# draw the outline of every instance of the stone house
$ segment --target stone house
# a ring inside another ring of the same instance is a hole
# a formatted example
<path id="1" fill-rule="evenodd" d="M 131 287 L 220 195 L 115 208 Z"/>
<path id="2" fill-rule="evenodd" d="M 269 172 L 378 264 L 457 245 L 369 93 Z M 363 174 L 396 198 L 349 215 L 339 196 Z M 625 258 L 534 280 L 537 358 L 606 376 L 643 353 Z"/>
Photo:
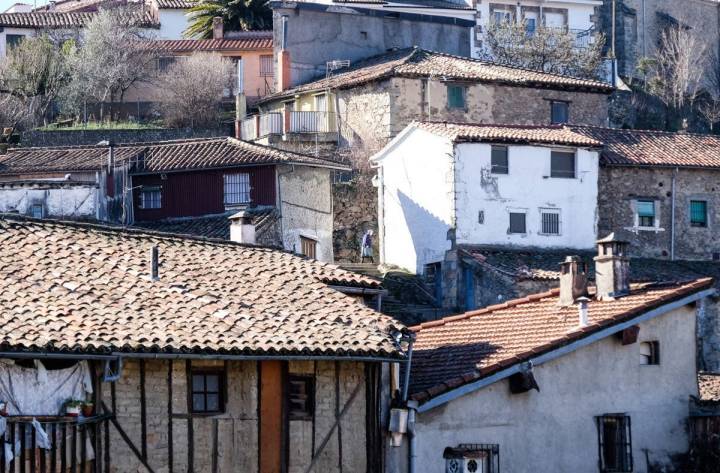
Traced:
<path id="1" fill-rule="evenodd" d="M 669 471 L 689 448 L 688 420 L 690 400 L 699 396 L 695 361 L 695 319 L 703 301 L 714 292 L 710 278 L 681 283 L 630 285 L 626 278 L 628 262 L 617 242 L 608 242 L 596 259 L 598 288 L 587 288 L 582 269 L 571 259 L 557 289 L 412 327 L 415 337 L 412 356 L 408 439 L 405 449 L 391 452 L 403 457 L 398 472 L 466 471 L 606 471 L 633 472 Z"/>
<path id="2" fill-rule="evenodd" d="M 333 171 L 349 169 L 333 161 L 278 150 L 229 138 L 212 138 L 161 142 L 77 147 L 27 148 L 10 149 L 0 160 L 0 211 L 21 212 L 27 215 L 67 219 L 92 218 L 112 223 L 130 224 L 153 229 L 227 239 L 231 237 L 229 217 L 241 211 L 243 220 L 250 220 L 254 227 L 251 241 L 282 248 L 323 261 L 333 261 L 333 210 L 331 180 Z M 33 191 L 32 186 L 57 186 L 46 193 Z"/>
<path id="3" fill-rule="evenodd" d="M 301 472 L 382 471 L 388 381 L 406 357 L 398 342 L 405 332 L 401 325 L 337 291 L 335 287 L 374 287 L 373 280 L 281 251 L 244 245 L 87 224 L 47 221 L 5 216 L 0 219 L 0 286 L 4 330 L 0 376 L 7 426 L 0 435 L 16 444 L 14 460 L 2 449 L 3 465 L 23 471 L 184 471 Z M 67 399 L 94 403 L 79 418 L 66 416 L 76 405 L 65 403 Z"/>
<path id="4" fill-rule="evenodd" d="M 487 124 L 544 125 L 567 122 L 601 126 L 607 125 L 607 98 L 614 88 L 606 83 L 526 70 L 415 48 L 407 48 L 372 57 L 335 72 L 326 78 L 287 89 L 264 98 L 259 104 L 260 114 L 243 122 L 243 138 L 274 143 L 278 146 L 292 146 L 295 141 L 329 142 L 335 145 L 377 151 L 414 120 L 424 120 Z"/>
<path id="5" fill-rule="evenodd" d="M 460 245 L 476 244 L 586 249 L 592 247 L 597 237 L 597 205 L 599 142 L 561 127 L 472 125 L 429 122 L 414 122 L 371 159 L 378 171 L 378 182 L 380 262 L 432 278 L 438 302 L 445 299 L 442 274 L 451 268 L 445 264 L 447 253 L 456 252 Z"/>

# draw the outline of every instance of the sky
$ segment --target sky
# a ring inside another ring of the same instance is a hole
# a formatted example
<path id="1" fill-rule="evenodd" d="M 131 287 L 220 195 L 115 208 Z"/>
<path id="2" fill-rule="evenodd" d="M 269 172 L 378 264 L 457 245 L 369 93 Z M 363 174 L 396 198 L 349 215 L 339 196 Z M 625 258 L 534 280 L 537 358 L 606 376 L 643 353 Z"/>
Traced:
<path id="1" fill-rule="evenodd" d="M 31 0 L 0 0 L 0 12 L 4 12 L 7 9 L 14 4 L 19 2 L 26 3 L 31 5 L 35 5 L 35 1 Z M 45 0 L 37 0 L 37 6 L 42 6 L 48 2 Z"/>

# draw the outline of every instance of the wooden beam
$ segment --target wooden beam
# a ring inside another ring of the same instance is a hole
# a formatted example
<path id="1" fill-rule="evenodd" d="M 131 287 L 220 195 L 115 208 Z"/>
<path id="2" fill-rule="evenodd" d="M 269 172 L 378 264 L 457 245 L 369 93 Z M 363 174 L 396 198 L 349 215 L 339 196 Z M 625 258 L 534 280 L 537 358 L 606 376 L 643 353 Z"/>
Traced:
<path id="1" fill-rule="evenodd" d="M 186 394 L 187 402 L 188 424 L 188 453 L 187 451 L 188 459 L 188 473 L 194 473 L 194 429 L 192 413 L 192 377 L 191 360 L 187 359 L 186 362 Z"/>
<path id="2" fill-rule="evenodd" d="M 146 378 L 146 370 L 145 359 L 140 359 L 139 363 L 140 373 L 140 400 L 141 430 L 141 448 L 143 459 L 147 462 L 147 414 L 145 378 Z"/>
<path id="3" fill-rule="evenodd" d="M 168 359 L 167 391 L 168 389 L 168 406 L 167 404 L 168 412 L 168 473 L 173 473 L 173 458 L 174 460 L 173 451 L 173 411 L 172 407 L 173 397 L 173 388 L 172 384 L 173 380 L 173 361 Z"/>
<path id="4" fill-rule="evenodd" d="M 154 471 L 144 458 L 143 458 L 141 453 L 128 436 L 122 428 L 113 412 L 113 414 L 110 419 L 120 435 L 135 455 L 145 467 L 149 473 L 155 473 Z M 103 402 L 103 406 L 106 411 L 108 410 L 107 406 Z"/>
<path id="5" fill-rule="evenodd" d="M 342 473 L 342 430 L 340 422 L 340 368 L 341 370 L 340 362 L 336 360 L 335 365 L 335 415 L 338 433 L 337 437 L 338 439 L 338 469 L 339 473 Z"/>

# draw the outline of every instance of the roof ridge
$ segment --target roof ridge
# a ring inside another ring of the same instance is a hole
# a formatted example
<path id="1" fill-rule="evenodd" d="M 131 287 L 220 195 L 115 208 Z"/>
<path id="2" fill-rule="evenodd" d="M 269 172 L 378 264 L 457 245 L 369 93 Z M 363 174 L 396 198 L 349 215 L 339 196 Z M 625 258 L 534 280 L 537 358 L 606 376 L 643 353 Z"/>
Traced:
<path id="1" fill-rule="evenodd" d="M 466 122 L 435 120 L 413 120 L 412 123 L 425 124 L 432 124 L 460 126 L 481 127 L 492 127 L 516 129 L 549 129 L 562 130 L 566 127 L 563 125 L 538 125 L 512 124 L 504 123 L 500 124 L 488 123 Z"/>
<path id="2" fill-rule="evenodd" d="M 664 130 L 640 129 L 632 129 L 620 128 L 604 127 L 593 125 L 580 125 L 566 124 L 562 126 L 573 128 L 582 128 L 621 133 L 633 133 L 656 134 L 674 136 L 684 136 L 705 137 L 714 138 L 720 140 L 720 135 L 677 131 L 673 132 Z"/>
<path id="3" fill-rule="evenodd" d="M 37 146 L 8 148 L 8 152 L 12 151 L 55 150 L 95 149 L 103 149 L 111 147 L 116 148 L 127 148 L 140 147 L 157 146 L 177 144 L 201 142 L 217 140 L 218 141 L 227 140 L 230 136 L 219 136 L 217 137 L 208 137 L 186 138 L 182 138 L 174 140 L 162 140 L 116 143 L 108 145 L 104 144 L 73 145 L 61 146 Z"/>

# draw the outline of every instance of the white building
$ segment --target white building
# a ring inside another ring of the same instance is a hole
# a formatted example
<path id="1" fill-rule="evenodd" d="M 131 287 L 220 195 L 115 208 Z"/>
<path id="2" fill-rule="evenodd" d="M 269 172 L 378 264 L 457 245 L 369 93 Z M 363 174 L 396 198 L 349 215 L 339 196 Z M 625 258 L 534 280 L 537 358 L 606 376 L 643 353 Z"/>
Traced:
<path id="1" fill-rule="evenodd" d="M 478 244 L 526 247 L 591 249 L 597 236 L 598 142 L 561 127 L 535 127 L 453 124 L 429 122 L 413 122 L 372 159 L 378 168 L 380 260 L 384 264 L 397 266 L 424 275 L 430 267 L 444 261 L 447 252 L 458 245 Z"/>
<path id="2" fill-rule="evenodd" d="M 408 439 L 392 453 L 398 471 L 410 473 L 455 472 L 624 472 L 675 471 L 668 466 L 689 448 L 687 425 L 690 399 L 698 396 L 695 350 L 695 321 L 706 298 L 714 293 L 710 278 L 681 283 L 628 286 L 627 263 L 620 241 L 601 242 L 601 256 L 596 257 L 599 290 L 587 289 L 581 265 L 571 261 L 559 289 L 410 328 L 416 335 L 411 368 Z M 615 287 L 614 295 L 601 287 Z"/>
<path id="3" fill-rule="evenodd" d="M 187 10 L 197 3 L 191 0 L 153 0 L 152 3 L 153 10 L 157 16 L 159 24 L 159 30 L 157 34 L 157 39 L 180 39 L 185 38 L 183 34 L 189 24 Z"/>

